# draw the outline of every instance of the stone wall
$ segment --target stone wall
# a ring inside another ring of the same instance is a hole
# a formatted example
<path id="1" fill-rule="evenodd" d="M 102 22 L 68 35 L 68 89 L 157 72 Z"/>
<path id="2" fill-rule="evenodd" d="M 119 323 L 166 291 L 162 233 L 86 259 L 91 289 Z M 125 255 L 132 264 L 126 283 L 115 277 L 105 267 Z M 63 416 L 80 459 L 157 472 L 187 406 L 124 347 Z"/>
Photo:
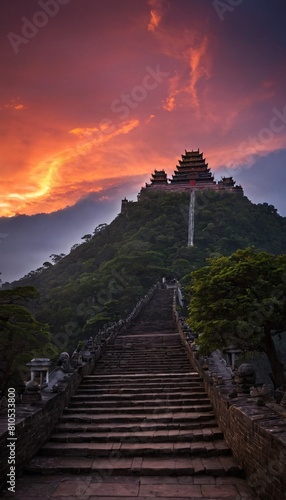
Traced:
<path id="1" fill-rule="evenodd" d="M 48 439 L 54 427 L 68 403 L 71 397 L 76 391 L 79 384 L 84 376 L 92 372 L 96 360 L 96 356 L 72 373 L 64 390 L 58 393 L 53 393 L 46 390 L 42 390 L 42 401 L 33 406 L 26 404 L 22 404 L 16 405 L 16 426 L 15 435 L 17 439 L 16 444 L 16 473 L 19 474 L 24 466 L 30 459 Z M 9 449 L 7 447 L 8 442 L 7 419 L 7 415 L 1 415 L 0 424 L 0 446 L 1 452 L 0 475 L 0 492 L 6 485 L 7 479 L 6 475 L 10 468 L 8 464 Z"/>
<path id="2" fill-rule="evenodd" d="M 263 406 L 258 406 L 250 395 L 240 394 L 236 397 L 231 397 L 234 388 L 231 379 L 226 370 L 221 369 L 214 355 L 208 361 L 208 368 L 200 361 L 195 350 L 191 348 L 187 340 L 175 309 L 174 313 L 183 342 L 186 347 L 192 366 L 198 371 L 204 382 L 205 388 L 208 394 L 215 413 L 218 424 L 223 432 L 226 440 L 233 452 L 234 457 L 245 470 L 247 479 L 250 485 L 258 495 L 261 500 L 268 500 L 272 498 L 276 500 L 285 500 L 286 496 L 286 413 L 280 405 L 270 404 Z"/>

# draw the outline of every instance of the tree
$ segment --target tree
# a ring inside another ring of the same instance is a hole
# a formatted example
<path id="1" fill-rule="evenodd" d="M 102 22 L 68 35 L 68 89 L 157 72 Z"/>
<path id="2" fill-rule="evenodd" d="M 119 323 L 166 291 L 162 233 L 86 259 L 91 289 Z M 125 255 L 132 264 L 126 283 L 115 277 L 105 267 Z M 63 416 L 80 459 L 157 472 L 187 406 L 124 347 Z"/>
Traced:
<path id="1" fill-rule="evenodd" d="M 85 241 L 86 242 L 87 242 L 91 240 L 92 236 L 91 234 L 86 234 L 82 237 L 80 238 Z"/>
<path id="2" fill-rule="evenodd" d="M 45 269 L 49 268 L 53 266 L 51 262 L 47 261 L 46 260 L 43 264 L 43 266 Z"/>
<path id="3" fill-rule="evenodd" d="M 232 344 L 246 351 L 264 351 L 268 357 L 271 367 L 276 386 L 285 386 L 285 376 L 282 364 L 277 355 L 273 339 L 274 334 L 281 333 L 286 330 L 286 255 L 274 256 L 264 252 L 257 253 L 254 249 L 248 248 L 244 250 L 239 250 L 228 257 L 222 257 L 211 259 L 209 265 L 193 272 L 188 291 L 191 295 L 188 323 L 199 335 L 198 341 L 201 354 L 208 354 L 218 348 L 222 349 Z"/>
<path id="4" fill-rule="evenodd" d="M 53 353 L 53 349 L 49 342 L 50 338 L 48 325 L 38 322 L 23 304 L 26 304 L 30 299 L 34 299 L 39 296 L 39 292 L 33 287 L 25 286 L 27 287 L 18 287 L 13 289 L 0 291 L 0 381 L 1 397 L 5 394 L 8 386 L 19 371 L 19 365 L 29 360 L 35 353 L 37 348 L 42 354 L 48 348 Z"/>
<path id="5" fill-rule="evenodd" d="M 77 243 L 73 245 L 70 250 L 72 252 L 73 251 L 81 245 Z"/>
<path id="6" fill-rule="evenodd" d="M 102 231 L 107 228 L 108 225 L 105 223 L 101 223 L 103 224 L 100 224 L 95 228 L 93 233 L 94 235 Z"/>
<path id="7" fill-rule="evenodd" d="M 59 254 L 52 254 L 49 256 L 52 260 L 55 265 L 57 263 L 65 257 L 65 254 L 63 253 Z"/>

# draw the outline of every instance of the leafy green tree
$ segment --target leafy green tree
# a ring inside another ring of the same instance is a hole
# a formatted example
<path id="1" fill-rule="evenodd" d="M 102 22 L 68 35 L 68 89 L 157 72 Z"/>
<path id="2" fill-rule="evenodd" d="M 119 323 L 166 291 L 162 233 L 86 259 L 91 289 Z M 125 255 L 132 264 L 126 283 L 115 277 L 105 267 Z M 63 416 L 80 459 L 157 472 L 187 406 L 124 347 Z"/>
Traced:
<path id="1" fill-rule="evenodd" d="M 111 317 L 105 312 L 101 312 L 96 315 L 88 320 L 85 325 L 83 329 L 83 334 L 86 335 L 88 334 L 88 336 L 90 335 L 94 336 L 104 325 L 108 324 L 109 321 L 110 323 Z"/>
<path id="2" fill-rule="evenodd" d="M 77 243 L 73 245 L 70 250 L 72 252 L 73 251 L 81 245 Z"/>
<path id="3" fill-rule="evenodd" d="M 65 254 L 63 253 L 59 254 L 52 254 L 49 256 L 52 260 L 55 265 L 57 263 L 65 257 Z"/>
<path id="4" fill-rule="evenodd" d="M 85 234 L 81 239 L 85 241 L 86 242 L 90 241 L 92 237 L 92 234 Z"/>
<path id="5" fill-rule="evenodd" d="M 210 260 L 209 265 L 193 272 L 191 282 L 188 288 L 191 298 L 189 308 L 188 324 L 199 334 L 198 342 L 201 354 L 208 354 L 218 348 L 222 349 L 232 344 L 246 351 L 264 351 L 268 357 L 276 386 L 285 386 L 285 376 L 282 363 L 278 358 L 272 335 L 286 331 L 286 255 L 273 256 L 265 252 L 257 252 L 251 248 L 236 251 L 230 257 L 221 257 Z"/>
<path id="6" fill-rule="evenodd" d="M 52 267 L 52 263 L 48 261 L 46 261 L 43 263 L 43 267 L 46 268 Z"/>
<path id="7" fill-rule="evenodd" d="M 107 228 L 108 225 L 105 223 L 101 223 L 103 224 L 100 224 L 95 228 L 93 233 L 94 235 L 102 231 Z"/>
<path id="8" fill-rule="evenodd" d="M 1 368 L 0 375 L 0 383 L 1 397 L 5 394 L 9 384 L 16 378 L 19 370 L 19 365 L 28 361 L 37 351 L 42 354 L 49 349 L 49 352 L 56 352 L 49 343 L 50 338 L 48 325 L 38 322 L 25 306 L 30 300 L 39 297 L 38 291 L 33 287 L 25 286 L 27 287 L 19 287 L 9 290 L 0 290 L 0 364 Z"/>

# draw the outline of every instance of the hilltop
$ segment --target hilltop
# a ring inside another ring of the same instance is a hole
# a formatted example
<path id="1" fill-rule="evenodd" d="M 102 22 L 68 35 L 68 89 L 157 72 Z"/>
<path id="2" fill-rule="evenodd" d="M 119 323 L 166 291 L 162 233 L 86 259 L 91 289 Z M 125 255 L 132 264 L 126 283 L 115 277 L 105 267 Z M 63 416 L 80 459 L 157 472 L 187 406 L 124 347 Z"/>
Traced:
<path id="1" fill-rule="evenodd" d="M 76 341 L 80 336 L 83 328 L 86 336 L 96 332 L 105 322 L 117 320 L 127 315 L 140 297 L 158 280 L 163 277 L 181 279 L 186 275 L 205 264 L 207 258 L 214 256 L 229 255 L 237 249 L 251 246 L 274 254 L 285 253 L 286 243 L 286 218 L 280 216 L 272 205 L 265 204 L 254 204 L 246 197 L 237 193 L 206 190 L 196 193 L 195 228 L 195 247 L 187 247 L 189 194 L 185 192 L 170 193 L 156 191 L 147 193 L 139 202 L 126 202 L 123 211 L 108 225 L 102 224 L 96 228 L 93 235 L 86 235 L 86 241 L 80 245 L 75 245 L 67 257 L 56 256 L 54 265 L 48 262 L 40 269 L 32 272 L 11 286 L 33 285 L 41 292 L 41 300 L 37 304 L 35 312 L 39 320 L 50 324 L 53 334 L 57 337 Z"/>

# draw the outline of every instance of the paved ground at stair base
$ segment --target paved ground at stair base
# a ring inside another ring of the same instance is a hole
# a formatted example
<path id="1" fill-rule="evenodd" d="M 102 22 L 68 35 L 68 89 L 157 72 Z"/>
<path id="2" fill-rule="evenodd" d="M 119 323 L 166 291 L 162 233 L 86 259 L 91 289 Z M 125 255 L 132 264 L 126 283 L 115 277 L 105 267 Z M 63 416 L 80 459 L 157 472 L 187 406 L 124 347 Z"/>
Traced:
<path id="1" fill-rule="evenodd" d="M 26 476 L 16 481 L 16 493 L 6 493 L 5 498 L 12 498 L 16 500 L 30 500 L 50 499 L 65 500 L 79 498 L 83 500 L 103 499 L 113 500 L 117 499 L 139 500 L 157 498 L 163 499 L 190 500 L 202 499 L 209 500 L 254 500 L 255 498 L 243 479 L 231 477 L 193 476 L 141 476 L 136 477 L 114 476 L 107 477 L 103 480 L 92 476 L 47 475 L 42 477 Z"/>

